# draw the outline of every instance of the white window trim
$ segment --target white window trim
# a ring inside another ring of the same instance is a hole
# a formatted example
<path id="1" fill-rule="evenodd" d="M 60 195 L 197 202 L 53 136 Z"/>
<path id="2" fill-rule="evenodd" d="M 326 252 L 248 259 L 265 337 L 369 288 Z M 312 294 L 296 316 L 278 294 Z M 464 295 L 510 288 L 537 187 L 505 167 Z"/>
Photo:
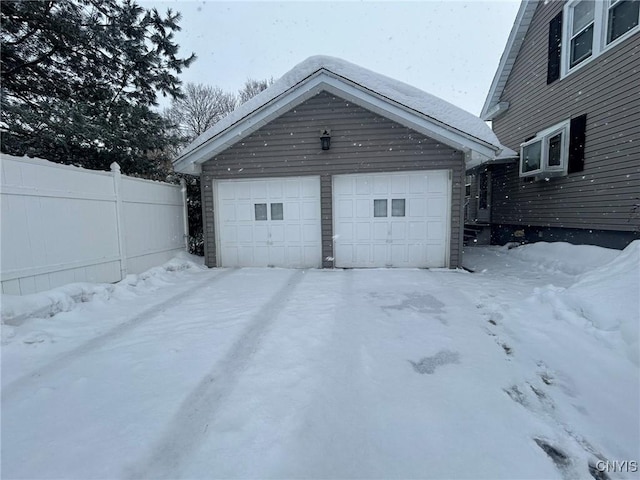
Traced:
<path id="1" fill-rule="evenodd" d="M 591 56 L 585 59 L 573 67 L 570 67 L 570 60 L 571 40 L 572 36 L 570 27 L 573 22 L 573 6 L 582 0 L 571 0 L 566 3 L 563 10 L 561 64 L 561 79 L 571 74 L 589 63 L 600 55 L 619 44 L 640 31 L 640 19 L 637 25 L 610 43 L 606 43 L 609 8 L 620 0 L 607 0 L 603 1 L 599 0 L 595 0 L 594 21 L 593 46 Z"/>
<path id="2" fill-rule="evenodd" d="M 520 145 L 520 160 L 518 165 L 520 177 L 535 177 L 538 179 L 547 178 L 553 176 L 566 176 L 568 171 L 569 142 L 570 126 L 570 120 L 566 120 L 537 133 L 534 138 Z M 524 147 L 538 142 L 542 142 L 541 151 L 541 167 L 537 169 L 526 172 L 522 172 L 522 161 L 524 157 L 523 152 Z M 561 164 L 558 166 L 549 166 L 548 161 L 548 154 L 549 140 L 559 133 L 562 133 L 561 158 Z"/>

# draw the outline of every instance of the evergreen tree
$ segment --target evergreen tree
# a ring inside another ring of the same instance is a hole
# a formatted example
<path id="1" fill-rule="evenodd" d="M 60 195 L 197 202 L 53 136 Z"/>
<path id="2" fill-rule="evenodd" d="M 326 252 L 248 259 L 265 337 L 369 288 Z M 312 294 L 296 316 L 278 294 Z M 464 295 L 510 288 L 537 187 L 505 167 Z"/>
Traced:
<path id="1" fill-rule="evenodd" d="M 110 163 L 117 160 L 125 173 L 154 176 L 158 174 L 160 153 L 177 140 L 167 133 L 167 120 L 149 107 L 155 106 L 157 93 L 175 98 L 181 97 L 181 83 L 177 75 L 193 61 L 195 57 L 179 58 L 172 32 L 179 31 L 180 14 L 168 10 L 164 17 L 156 9 L 146 10 L 131 0 L 93 0 L 21 1 L 4 0 L 0 3 L 2 26 L 0 37 L 2 50 L 1 61 L 2 88 L 1 143 L 3 152 L 18 155 L 28 154 L 63 163 L 72 163 L 91 168 L 108 169 Z"/>

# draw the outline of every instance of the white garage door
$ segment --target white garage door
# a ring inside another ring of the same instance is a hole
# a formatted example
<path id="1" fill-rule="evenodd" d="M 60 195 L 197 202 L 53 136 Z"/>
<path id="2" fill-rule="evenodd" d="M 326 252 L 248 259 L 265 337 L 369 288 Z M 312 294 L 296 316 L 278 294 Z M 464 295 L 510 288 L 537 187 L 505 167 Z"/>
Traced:
<path id="1" fill-rule="evenodd" d="M 334 199 L 334 250 L 336 267 L 446 267 L 448 255 L 450 206 L 450 188 L 449 170 L 393 173 L 344 175 L 334 177 L 333 191 Z"/>
<path id="2" fill-rule="evenodd" d="M 269 266 L 298 268 L 307 267 L 321 267 L 321 224 L 320 201 L 320 177 L 295 177 L 252 180 L 222 180 L 216 182 L 216 216 L 219 264 L 224 267 L 265 267 Z"/>

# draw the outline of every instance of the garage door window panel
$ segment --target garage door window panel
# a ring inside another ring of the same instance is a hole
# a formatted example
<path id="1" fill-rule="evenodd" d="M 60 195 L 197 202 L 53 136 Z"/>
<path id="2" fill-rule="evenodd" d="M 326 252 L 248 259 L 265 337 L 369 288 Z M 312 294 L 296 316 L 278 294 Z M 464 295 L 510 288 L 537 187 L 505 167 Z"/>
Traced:
<path id="1" fill-rule="evenodd" d="M 266 221 L 267 219 L 267 204 L 259 203 L 261 204 L 256 204 L 254 205 L 255 213 L 255 220 L 258 221 Z"/>
<path id="2" fill-rule="evenodd" d="M 374 199 L 374 217 L 387 217 L 387 200 L 385 199 Z"/>
<path id="3" fill-rule="evenodd" d="M 405 199 L 392 199 L 392 217 L 404 217 L 405 215 Z"/>
<path id="4" fill-rule="evenodd" d="M 277 220 L 284 220 L 283 209 L 283 204 L 281 203 L 271 203 L 270 207 L 271 211 L 271 219 L 272 221 Z"/>

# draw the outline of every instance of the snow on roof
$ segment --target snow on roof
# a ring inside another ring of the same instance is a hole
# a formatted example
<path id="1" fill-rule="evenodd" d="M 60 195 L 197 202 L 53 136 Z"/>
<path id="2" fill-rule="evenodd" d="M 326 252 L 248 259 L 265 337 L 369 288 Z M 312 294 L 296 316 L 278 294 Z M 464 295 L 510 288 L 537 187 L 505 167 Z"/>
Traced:
<path id="1" fill-rule="evenodd" d="M 306 80 L 322 72 L 326 72 L 345 81 L 355 84 L 360 88 L 382 97 L 418 114 L 424 115 L 448 128 L 474 138 L 481 143 L 488 144 L 497 151 L 505 149 L 491 129 L 478 117 L 450 103 L 417 88 L 337 58 L 326 56 L 313 56 L 297 65 L 268 88 L 239 107 L 199 136 L 182 151 L 177 161 L 226 130 L 250 116 L 262 107 L 276 100 Z"/>

